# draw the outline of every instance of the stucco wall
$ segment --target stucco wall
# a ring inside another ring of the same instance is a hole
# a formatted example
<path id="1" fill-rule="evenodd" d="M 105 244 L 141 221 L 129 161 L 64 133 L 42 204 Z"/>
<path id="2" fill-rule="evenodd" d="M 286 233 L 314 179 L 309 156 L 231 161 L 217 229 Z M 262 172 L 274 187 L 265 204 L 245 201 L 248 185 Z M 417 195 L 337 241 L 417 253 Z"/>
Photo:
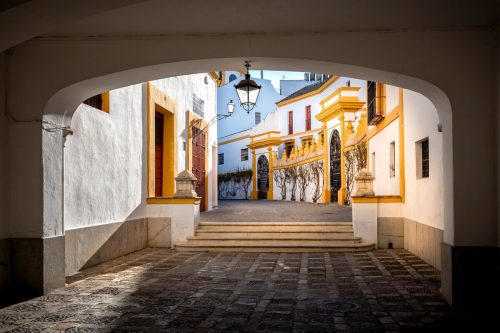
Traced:
<path id="1" fill-rule="evenodd" d="M 83 104 L 79 106 L 73 117 L 71 125 L 74 131 L 73 135 L 67 137 L 65 152 L 65 189 L 65 229 L 72 229 L 80 227 L 112 222 L 125 221 L 140 204 L 144 196 L 142 183 L 145 165 L 143 139 L 145 135 L 144 115 L 142 111 L 144 94 L 143 85 L 140 84 L 110 91 L 110 110 L 109 114 Z"/>
<path id="2" fill-rule="evenodd" d="M 368 148 L 369 170 L 373 173 L 375 170 L 374 177 L 373 188 L 376 195 L 400 195 L 399 182 L 400 184 L 400 175 L 399 150 L 400 146 L 399 141 L 399 119 L 396 119 L 380 132 L 369 140 Z M 395 177 L 390 177 L 390 143 L 395 142 Z M 375 153 L 375 160 L 373 160 L 373 153 Z"/>
<path id="3" fill-rule="evenodd" d="M 406 199 L 403 212 L 405 218 L 443 230 L 444 226 L 443 205 L 444 200 L 443 187 L 443 154 L 442 133 L 438 131 L 438 127 L 439 119 L 435 108 L 429 100 L 424 96 L 418 93 L 408 90 L 404 90 L 405 118 L 405 163 Z M 429 177 L 425 178 L 417 179 L 416 164 L 416 142 L 427 137 L 429 138 Z"/>
<path id="4" fill-rule="evenodd" d="M 110 112 L 106 113 L 83 104 L 79 106 L 73 117 L 71 125 L 75 133 L 67 138 L 65 152 L 65 201 L 65 229 L 70 229 L 147 217 L 146 202 L 146 112 L 146 94 L 145 83 L 110 91 Z M 185 111 L 193 108 L 193 93 L 204 100 L 205 119 L 210 120 L 215 114 L 215 83 L 204 74 L 196 74 L 153 81 L 154 85 L 176 101 L 177 105 L 178 147 L 178 172 L 184 170 L 186 165 L 185 160 L 184 143 L 186 139 L 186 128 Z M 208 168 L 208 208 L 212 208 L 212 155 L 213 147 L 216 143 L 216 126 L 209 127 Z"/>

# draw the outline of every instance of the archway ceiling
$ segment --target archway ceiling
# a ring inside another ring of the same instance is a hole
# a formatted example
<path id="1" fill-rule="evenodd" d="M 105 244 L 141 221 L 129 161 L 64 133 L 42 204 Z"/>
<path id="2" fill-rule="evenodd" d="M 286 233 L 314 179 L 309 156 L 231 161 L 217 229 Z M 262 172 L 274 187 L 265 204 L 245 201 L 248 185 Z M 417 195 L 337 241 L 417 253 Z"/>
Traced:
<path id="1" fill-rule="evenodd" d="M 454 29 L 493 25 L 497 22 L 499 5 L 495 0 L 476 1 L 472 0 L 414 0 L 410 1 L 390 0 L 359 0 L 355 1 L 337 0 L 256 0 L 249 2 L 226 0 L 215 1 L 197 0 L 186 1 L 144 0 L 114 0 L 110 1 L 94 0 L 7 0 L 0 5 L 0 50 L 19 44 L 28 39 L 39 36 L 50 37 L 95 37 L 161 35 L 180 35 L 284 33 L 334 31 L 370 31 L 412 29 Z"/>
<path id="2" fill-rule="evenodd" d="M 257 0 L 245 2 L 231 0 L 215 1 L 198 0 L 186 1 L 174 1 L 154 0 L 139 3 L 95 15 L 52 31 L 49 35 L 78 36 L 136 35 L 179 34 L 232 34 L 255 33 L 282 33 L 326 31 L 338 30 L 342 31 L 398 29 L 419 29 L 423 28 L 454 29 L 466 26 L 491 25 L 495 23 L 498 6 L 495 1 L 462 1 L 450 0 L 446 1 L 424 0 L 409 1 L 391 0 L 376 1 L 370 0 L 344 1 L 320 0 Z"/>

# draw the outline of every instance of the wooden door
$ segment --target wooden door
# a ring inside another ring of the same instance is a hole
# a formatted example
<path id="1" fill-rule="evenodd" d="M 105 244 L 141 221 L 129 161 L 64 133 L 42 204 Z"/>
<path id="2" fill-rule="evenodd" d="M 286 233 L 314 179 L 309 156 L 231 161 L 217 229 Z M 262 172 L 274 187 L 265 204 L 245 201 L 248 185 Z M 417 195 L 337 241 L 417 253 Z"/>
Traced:
<path id="1" fill-rule="evenodd" d="M 306 119 L 305 130 L 307 131 L 311 130 L 311 106 L 306 106 Z"/>
<path id="2" fill-rule="evenodd" d="M 293 111 L 289 111 L 288 116 L 288 134 L 293 134 Z"/>
<path id="3" fill-rule="evenodd" d="M 206 134 L 199 129 L 193 126 L 191 129 L 192 131 L 192 172 L 196 178 L 195 189 L 198 196 L 201 197 L 200 211 L 206 211 L 205 200 L 205 189 L 206 185 L 205 180 L 206 176 L 205 161 L 206 149 L 205 144 Z"/>
<path id="4" fill-rule="evenodd" d="M 163 164 L 164 142 L 163 137 L 164 125 L 164 117 L 162 113 L 156 112 L 155 115 L 155 197 L 161 197 L 163 193 Z"/>

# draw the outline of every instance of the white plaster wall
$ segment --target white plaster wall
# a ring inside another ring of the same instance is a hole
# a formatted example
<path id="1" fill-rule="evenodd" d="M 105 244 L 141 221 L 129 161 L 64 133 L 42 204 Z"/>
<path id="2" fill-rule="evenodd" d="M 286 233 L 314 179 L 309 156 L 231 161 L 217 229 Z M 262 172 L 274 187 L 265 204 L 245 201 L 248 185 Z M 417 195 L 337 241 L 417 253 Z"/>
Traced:
<path id="1" fill-rule="evenodd" d="M 399 157 L 399 119 L 396 119 L 381 131 L 374 136 L 369 140 L 368 149 L 369 167 L 371 172 L 373 173 L 373 153 L 375 153 L 375 170 L 373 188 L 376 196 L 383 195 L 400 195 L 400 191 L 399 184 L 400 180 Z M 390 178 L 390 143 L 394 141 L 395 143 L 395 177 Z"/>
<path id="2" fill-rule="evenodd" d="M 438 132 L 437 126 L 439 119 L 435 108 L 429 100 L 424 96 L 418 93 L 408 90 L 404 90 L 405 120 L 405 168 L 406 190 L 406 199 L 403 211 L 404 217 L 442 230 L 444 227 L 443 204 L 444 200 L 443 185 L 443 144 L 442 133 Z M 429 156 L 430 160 L 429 171 L 429 178 L 416 179 L 416 147 L 415 143 L 425 137 L 429 137 Z"/>
<path id="3" fill-rule="evenodd" d="M 216 83 L 205 73 L 186 75 L 151 81 L 151 83 L 177 102 L 177 111 L 178 156 L 178 173 L 186 168 L 186 156 L 184 148 L 184 144 L 187 140 L 186 121 L 186 110 L 193 111 L 193 94 L 195 94 L 204 101 L 204 118 L 208 124 L 216 115 L 217 98 L 216 91 Z M 213 173 L 217 173 L 217 170 L 213 170 L 212 155 L 213 151 L 210 147 L 217 145 L 217 125 L 216 123 L 207 128 L 209 140 L 206 150 L 208 158 L 207 164 L 208 168 L 206 171 L 208 176 L 208 201 L 207 210 L 211 210 L 214 206 L 213 189 Z"/>
<path id="4" fill-rule="evenodd" d="M 147 217 L 163 217 L 167 216 L 170 217 L 171 229 L 171 240 L 172 244 L 179 242 L 186 242 L 187 237 L 194 236 L 197 227 L 200 221 L 200 205 L 180 204 L 172 204 L 164 205 L 160 204 L 148 205 L 147 210 Z"/>
<path id="5" fill-rule="evenodd" d="M 399 87 L 388 85 L 386 85 L 386 113 L 388 113 L 392 112 L 394 108 L 398 106 L 399 102 Z"/>
<path id="6" fill-rule="evenodd" d="M 146 98 L 145 83 L 110 91 L 110 112 L 106 113 L 83 104 L 79 106 L 73 117 L 71 125 L 74 131 L 74 135 L 68 136 L 65 151 L 64 213 L 65 219 L 65 229 L 71 229 L 94 225 L 147 217 L 146 192 L 146 112 Z M 183 143 L 186 137 L 185 110 L 192 110 L 193 92 L 205 101 L 205 119 L 212 119 L 215 115 L 216 96 L 215 84 L 211 79 L 205 80 L 206 74 L 196 74 L 152 81 L 154 85 L 176 101 L 177 105 L 178 147 L 178 172 L 185 169 L 185 155 Z M 208 149 L 208 210 L 213 207 L 213 179 L 216 172 L 212 167 L 212 149 Z M 213 126 L 208 129 L 209 133 L 209 147 L 216 145 L 217 135 L 217 128 Z"/>
<path id="7" fill-rule="evenodd" d="M 250 142 L 249 138 L 241 140 L 218 146 L 218 153 L 224 153 L 224 164 L 218 166 L 218 173 L 224 173 L 234 171 L 239 168 L 242 169 L 252 169 L 252 153 L 251 149 L 248 149 L 249 159 L 246 161 L 241 161 L 241 149 L 248 148 L 247 146 Z"/>
<path id="8" fill-rule="evenodd" d="M 83 104 L 79 106 L 73 117 L 71 125 L 74 131 L 73 135 L 67 137 L 65 152 L 65 174 L 64 193 L 65 229 L 72 229 L 81 227 L 126 220 L 142 202 L 145 197 L 145 185 L 143 181 L 145 174 L 145 156 L 143 140 L 146 134 L 144 130 L 143 99 L 143 84 L 136 85 L 110 91 L 110 110 L 109 114 Z"/>

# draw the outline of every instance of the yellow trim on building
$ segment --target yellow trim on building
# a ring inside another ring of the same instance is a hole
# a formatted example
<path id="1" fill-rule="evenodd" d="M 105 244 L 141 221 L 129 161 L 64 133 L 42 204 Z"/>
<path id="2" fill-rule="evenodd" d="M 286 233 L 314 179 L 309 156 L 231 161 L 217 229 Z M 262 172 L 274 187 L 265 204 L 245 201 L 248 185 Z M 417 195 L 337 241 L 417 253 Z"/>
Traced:
<path id="1" fill-rule="evenodd" d="M 330 203 L 331 201 L 330 183 L 329 174 L 329 153 L 330 147 L 329 149 L 328 131 L 327 127 L 326 122 L 323 122 L 323 139 L 324 159 L 323 172 L 324 170 L 322 201 L 324 203 Z"/>
<path id="2" fill-rule="evenodd" d="M 315 156 L 311 158 L 303 160 L 300 161 L 295 163 L 282 166 L 278 166 L 273 168 L 273 170 L 285 169 L 294 167 L 312 162 L 318 160 L 320 160 L 324 158 L 324 155 L 318 155 L 320 156 Z"/>
<path id="3" fill-rule="evenodd" d="M 256 172 L 257 168 L 256 153 L 255 149 L 252 149 L 252 188 L 251 199 L 255 199 L 254 200 L 258 199 L 257 188 L 257 176 Z"/>
<path id="4" fill-rule="evenodd" d="M 173 197 L 175 192 L 175 177 L 177 173 L 177 105 L 175 101 L 149 82 L 146 83 L 147 99 L 147 189 L 148 197 L 155 197 L 155 112 L 159 112 L 164 115 L 163 134 L 163 175 L 162 195 L 165 197 Z"/>
<path id="5" fill-rule="evenodd" d="M 278 137 L 269 137 L 271 138 L 260 139 L 262 140 L 253 141 L 249 144 L 247 146 L 248 148 L 253 149 L 263 148 L 271 146 L 276 146 L 281 144 L 282 140 Z"/>
<path id="6" fill-rule="evenodd" d="M 108 91 L 101 94 L 102 104 L 102 111 L 109 113 L 110 109 L 110 95 L 109 91 Z"/>
<path id="7" fill-rule="evenodd" d="M 371 197 L 352 197 L 351 200 L 354 203 L 400 203 L 404 202 L 402 197 L 400 196 L 375 196 Z"/>
<path id="8" fill-rule="evenodd" d="M 386 127 L 392 123 L 392 122 L 400 117 L 401 108 L 401 104 L 397 106 L 393 109 L 393 110 L 370 130 L 367 134 L 367 139 L 369 140 L 370 139 L 380 132 Z"/>
<path id="9" fill-rule="evenodd" d="M 147 204 L 192 204 L 199 205 L 201 202 L 201 197 L 187 198 L 163 197 L 149 197 L 151 198 L 147 198 Z"/>
<path id="10" fill-rule="evenodd" d="M 243 136 L 234 138 L 219 142 L 218 145 L 219 146 L 220 146 L 234 142 L 235 142 L 246 139 L 250 139 L 252 137 L 249 135 L 245 135 Z"/>
<path id="11" fill-rule="evenodd" d="M 405 148 L 404 141 L 404 92 L 403 88 L 399 88 L 399 114 L 400 112 L 399 121 L 399 150 L 400 184 L 400 195 L 402 199 L 402 202 L 405 202 L 405 157 L 404 146 Z"/>
<path id="12" fill-rule="evenodd" d="M 265 132 L 253 135 L 250 135 L 250 137 L 252 140 L 258 137 L 267 136 L 268 138 L 271 137 L 272 134 L 281 134 L 281 131 L 268 131 L 266 132 Z"/>
<path id="13" fill-rule="evenodd" d="M 268 185 L 269 183 L 267 195 L 267 200 L 274 200 L 274 187 L 273 170 L 274 161 L 272 147 L 268 147 L 268 159 L 269 163 L 268 176 Z"/>
<path id="14" fill-rule="evenodd" d="M 332 76 L 321 86 L 318 88 L 312 91 L 302 95 L 280 102 L 276 103 L 277 106 L 283 106 L 288 105 L 293 103 L 321 93 L 322 92 L 330 86 L 341 77 L 337 76 Z"/>

